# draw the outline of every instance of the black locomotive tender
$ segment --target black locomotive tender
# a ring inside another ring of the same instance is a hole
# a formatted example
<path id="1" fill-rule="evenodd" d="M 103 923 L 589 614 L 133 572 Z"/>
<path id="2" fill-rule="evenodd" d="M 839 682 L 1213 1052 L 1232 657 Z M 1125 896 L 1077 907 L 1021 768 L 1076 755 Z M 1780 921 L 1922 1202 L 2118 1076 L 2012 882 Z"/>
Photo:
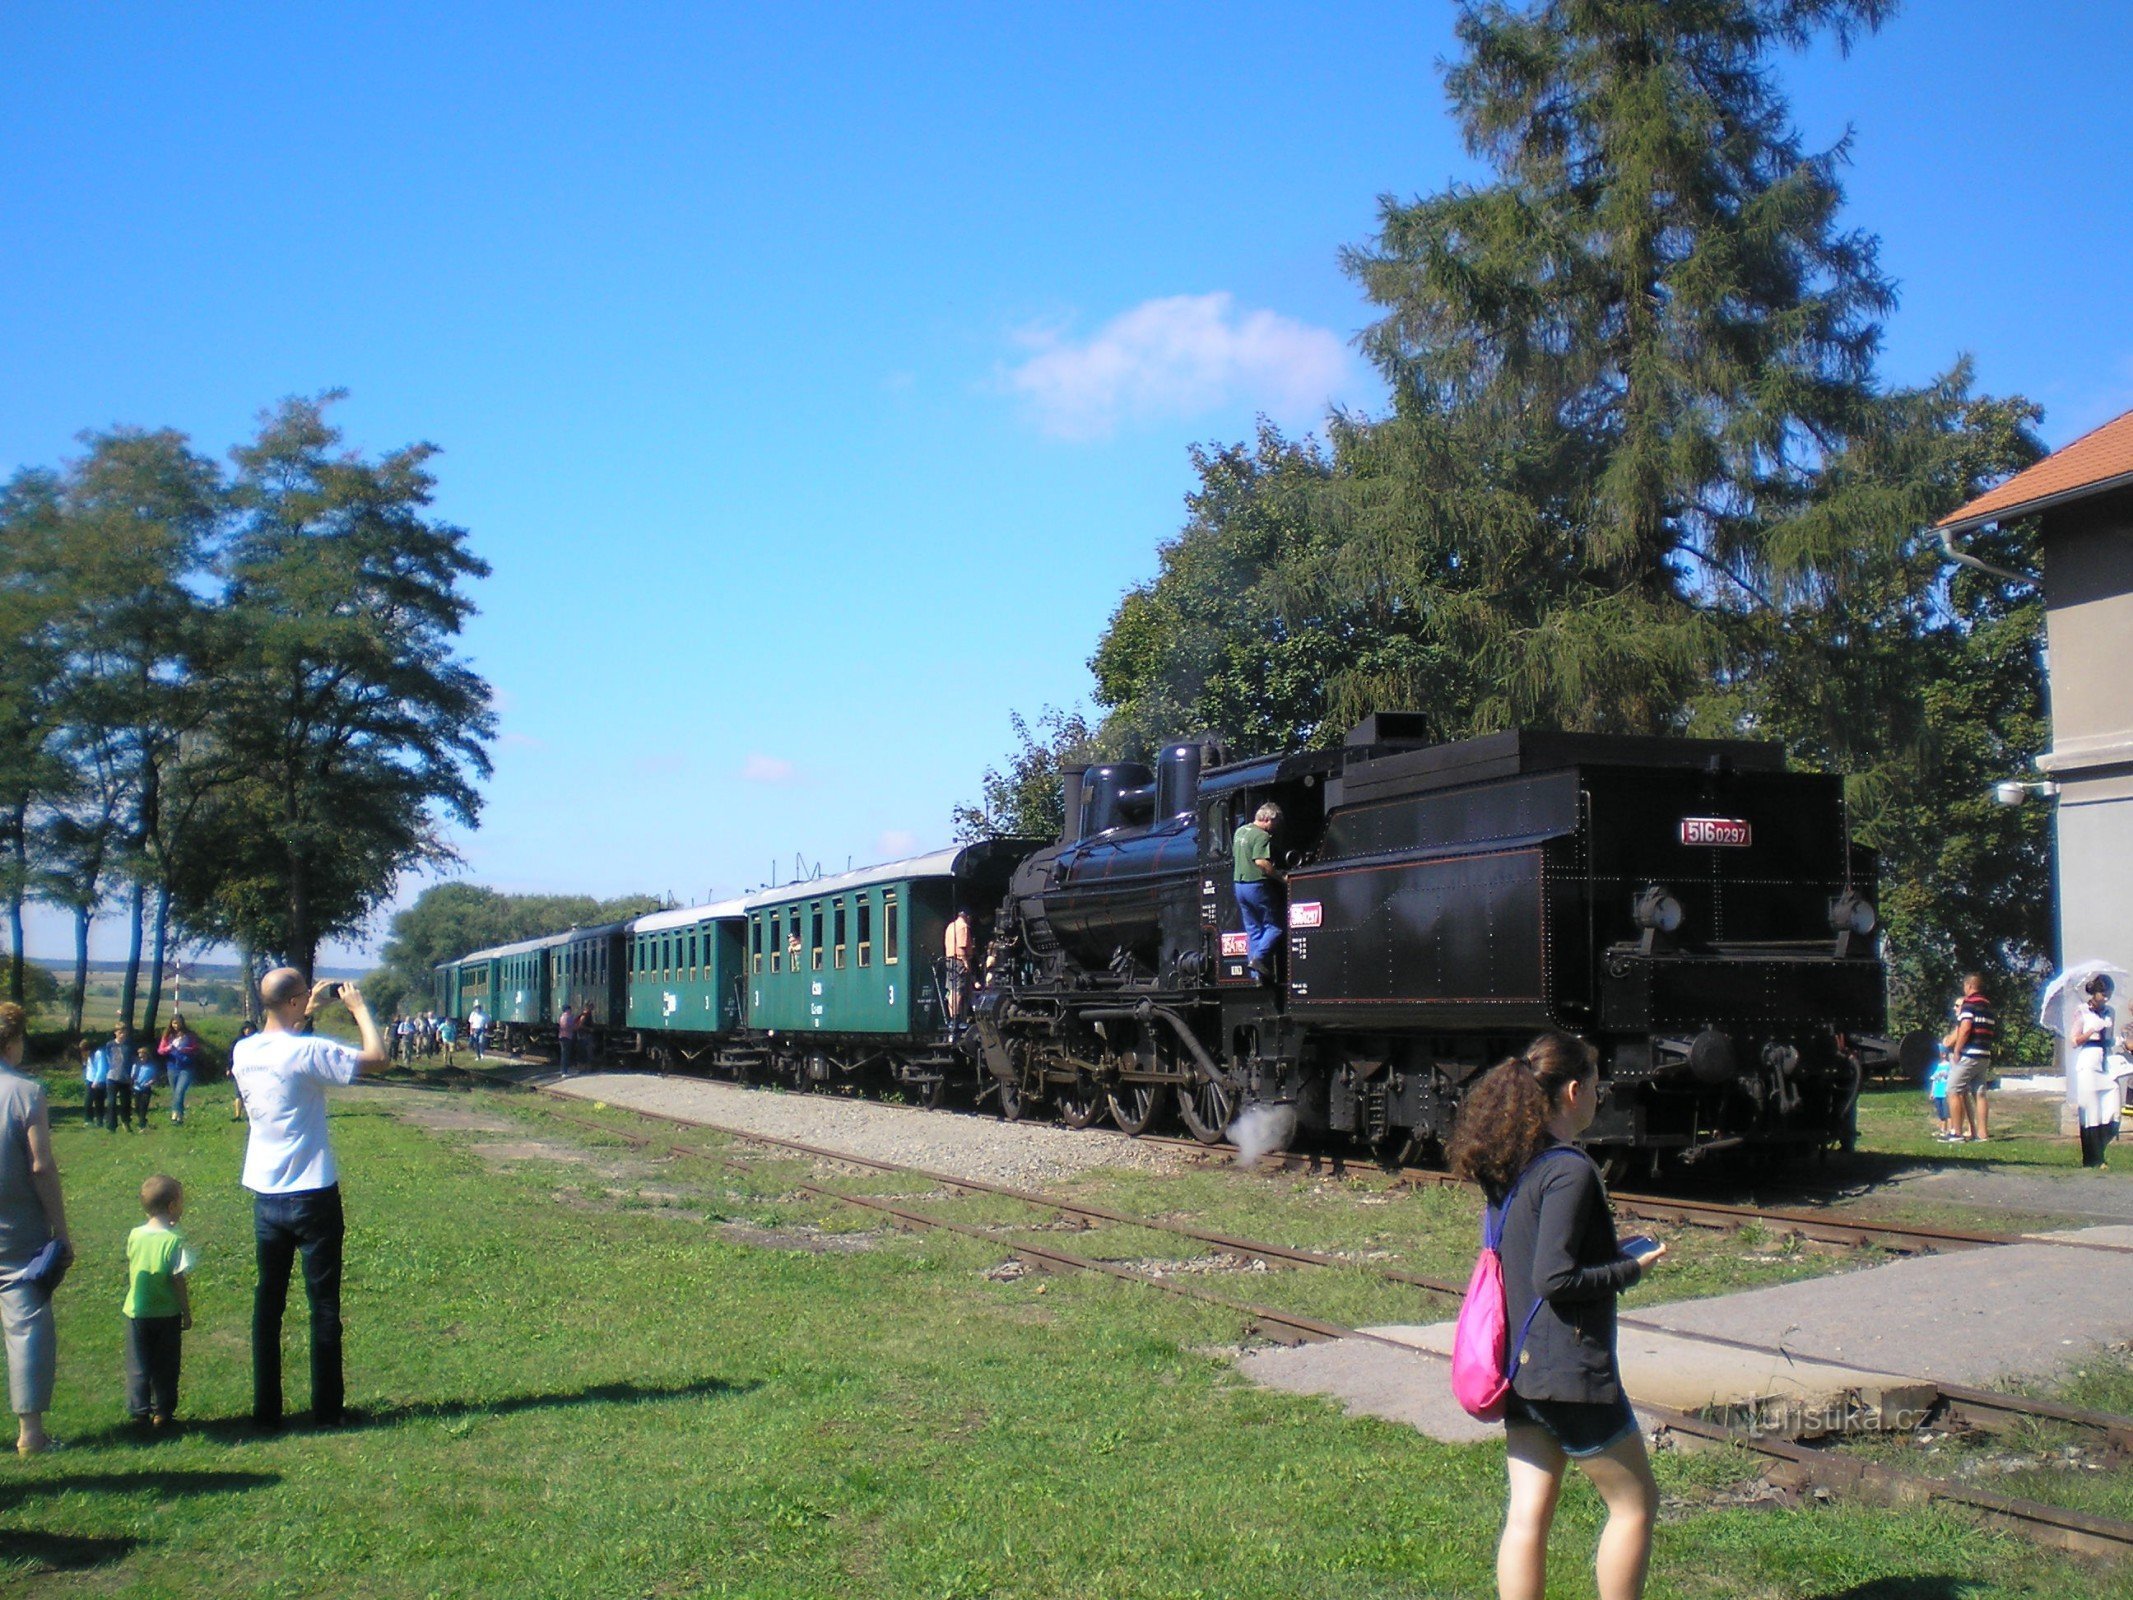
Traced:
<path id="1" fill-rule="evenodd" d="M 1355 1140 L 1394 1160 L 1438 1156 L 1468 1081 L 1548 1028 L 1576 1031 L 1600 1047 L 1603 1091 L 1587 1144 L 1619 1173 L 1712 1156 L 1851 1146 L 1863 1073 L 1888 1061 L 1873 852 L 1851 842 L 1840 777 L 1788 772 L 1775 744 L 1517 731 L 1432 747 L 1414 714 L 1377 713 L 1336 749 L 1224 763 L 1211 743 L 1173 744 L 1151 770 L 1130 762 L 1067 773 L 1059 841 L 1002 841 L 957 853 L 942 885 L 972 913 L 984 955 L 966 1004 L 951 1018 L 944 963 L 918 964 L 910 1032 L 853 1039 L 845 1052 L 772 1007 L 780 942 L 775 914 L 756 914 L 754 971 L 690 1038 L 682 1016 L 663 1016 L 661 1031 L 597 1026 L 599 1044 L 812 1086 L 864 1074 L 905 1086 L 933 1105 L 955 1089 L 1013 1119 L 1047 1108 L 1075 1128 L 1107 1118 L 1138 1134 L 1175 1112 L 1197 1139 L 1221 1142 L 1247 1106 L 1285 1109 L 1303 1138 Z M 1250 973 L 1231 877 L 1233 831 L 1268 799 L 1284 812 L 1274 845 L 1285 871 L 1287 934 L 1271 984 Z M 639 978 L 618 949 L 612 972 L 637 1016 Z M 791 911 L 789 985 L 800 980 L 799 911 Z M 812 967 L 822 968 L 822 911 L 815 909 Z"/>
<path id="2" fill-rule="evenodd" d="M 1886 1059 L 1884 975 L 1876 935 L 1874 855 L 1850 840 L 1841 778 L 1788 772 L 1775 744 L 1512 732 L 1432 748 L 1416 736 L 1421 718 L 1380 712 L 1353 730 L 1342 748 L 1202 768 L 1203 746 L 1182 743 L 1163 751 L 1156 771 L 1125 763 L 1067 776 L 1064 838 L 1022 861 L 993 935 L 994 972 L 965 1041 L 1009 1115 L 1042 1098 L 1078 1125 L 1105 1107 L 1128 1132 L 1148 1127 L 1168 1094 L 1194 1136 L 1219 1141 L 1239 1108 L 1256 1102 L 1292 1108 L 1301 1131 L 1349 1135 L 1405 1159 L 1439 1151 L 1468 1080 L 1548 1027 L 1582 1032 L 1601 1048 L 1604 1092 L 1588 1144 L 1625 1168 L 1632 1157 L 1693 1160 L 1729 1147 L 1849 1147 L 1862 1072 Z M 1231 880 L 1232 831 L 1270 798 L 1285 814 L 1275 845 L 1287 868 L 1287 939 L 1278 985 L 1258 984 L 1248 969 Z"/>

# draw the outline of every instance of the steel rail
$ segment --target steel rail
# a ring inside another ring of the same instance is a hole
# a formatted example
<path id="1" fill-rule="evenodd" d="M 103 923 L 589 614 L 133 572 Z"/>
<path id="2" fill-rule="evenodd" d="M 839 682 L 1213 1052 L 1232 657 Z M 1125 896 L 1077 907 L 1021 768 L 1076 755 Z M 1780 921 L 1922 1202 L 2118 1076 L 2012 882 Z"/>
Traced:
<path id="1" fill-rule="evenodd" d="M 1751 1207 L 1611 1190 L 1608 1198 L 1619 1212 L 1643 1220 L 1732 1231 L 1759 1224 L 1819 1242 L 1857 1247 L 1872 1244 L 1899 1254 L 1924 1254 L 2028 1244 L 2112 1254 L 2133 1254 L 2133 1245 L 2078 1239 L 1882 1223 L 1854 1216 Z M 1228 1161 L 1233 1153 L 1224 1147 L 1166 1135 L 1141 1135 L 1139 1141 L 1213 1160 Z M 1261 1163 L 1287 1171 L 1311 1171 L 1320 1163 L 1331 1163 L 1337 1171 L 1350 1164 L 1342 1157 L 1280 1151 L 1262 1158 Z M 1464 1180 L 1430 1169 L 1404 1166 L 1389 1170 L 1395 1181 L 1413 1186 L 1469 1187 Z"/>
<path id="2" fill-rule="evenodd" d="M 1620 1213 L 1640 1220 L 1731 1231 L 1759 1224 L 1815 1242 L 1857 1248 L 1872 1245 L 1897 1254 L 1926 1254 L 2027 1244 L 2111 1254 L 2133 1254 L 2133 1244 L 1940 1227 L 1883 1223 L 1855 1216 L 1784 1209 L 1762 1209 L 1719 1202 L 1610 1190 L 1610 1199 Z M 1310 1171 L 1323 1164 L 1338 1172 L 1353 1164 L 1385 1172 L 1376 1162 L 1353 1162 L 1338 1153 L 1271 1152 L 1260 1163 L 1286 1171 Z M 1125 1135 L 1161 1148 L 1178 1150 L 1201 1160 L 1232 1161 L 1234 1147 L 1170 1135 Z M 1403 1166 L 1389 1170 L 1395 1181 L 1411 1185 L 1466 1187 L 1462 1179 L 1427 1168 Z"/>
<path id="3" fill-rule="evenodd" d="M 1743 1449 L 1777 1463 L 1766 1475 L 1781 1487 L 1822 1489 L 1886 1505 L 1910 1507 L 1935 1500 L 1960 1507 L 2044 1545 L 2080 1554 L 2124 1554 L 2133 1550 L 2133 1521 L 2099 1516 L 1898 1469 L 1735 1429 L 1670 1407 L 1636 1401 L 1637 1408 L 1668 1432 Z M 1087 1271 L 1241 1314 L 1250 1328 L 1281 1330 L 1302 1343 L 1344 1339 L 1390 1348 L 1436 1362 L 1445 1358 L 1380 1334 L 1245 1301 L 1127 1267 L 1040 1245 L 1008 1244 L 1008 1253 L 1042 1270 Z M 863 1157 L 675 1115 L 628 1109 L 636 1115 L 698 1127 L 832 1161 L 941 1181 L 950 1186 L 1020 1198 L 1034 1193 L 933 1174 L 911 1165 Z M 800 1180 L 792 1186 L 805 1193 L 886 1216 L 911 1227 L 944 1231 L 997 1246 L 1001 1242 L 987 1229 L 922 1212 L 881 1197 L 853 1195 Z M 746 1175 L 759 1170 L 717 1153 L 666 1139 L 666 1148 Z M 662 1142 L 581 1117 L 550 1113 L 641 1148 Z M 1032 1202 L 1062 1210 L 1073 1204 L 1038 1195 Z M 1174 1232 L 1168 1225 L 1127 1218 L 1127 1224 Z M 543 1086 L 536 1091 L 551 1098 L 571 1098 Z"/>

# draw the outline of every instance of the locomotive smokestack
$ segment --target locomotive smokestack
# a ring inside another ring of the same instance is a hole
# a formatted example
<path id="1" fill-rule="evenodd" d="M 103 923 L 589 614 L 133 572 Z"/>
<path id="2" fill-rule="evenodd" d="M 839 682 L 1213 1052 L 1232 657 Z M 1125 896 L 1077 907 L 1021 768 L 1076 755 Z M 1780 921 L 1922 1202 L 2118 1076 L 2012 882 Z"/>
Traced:
<path id="1" fill-rule="evenodd" d="M 1087 769 L 1079 766 L 1062 769 L 1063 820 L 1060 840 L 1061 844 L 1073 842 L 1081 836 L 1084 802 L 1084 775 Z"/>

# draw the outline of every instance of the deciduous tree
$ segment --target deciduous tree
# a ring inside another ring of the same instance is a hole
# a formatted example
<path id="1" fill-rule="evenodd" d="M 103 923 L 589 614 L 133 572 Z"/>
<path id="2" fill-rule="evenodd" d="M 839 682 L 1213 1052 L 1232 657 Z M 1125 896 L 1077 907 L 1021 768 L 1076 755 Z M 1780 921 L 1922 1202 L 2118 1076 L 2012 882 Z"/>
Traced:
<path id="1" fill-rule="evenodd" d="M 231 852 L 245 863 L 246 886 L 224 899 L 221 919 L 240 943 L 277 954 L 308 973 L 323 938 L 359 927 L 407 869 L 452 860 L 444 825 L 475 826 L 494 728 L 488 685 L 456 654 L 455 641 L 474 607 L 463 586 L 490 570 L 468 547 L 464 530 L 427 515 L 435 489 L 429 445 L 413 445 L 372 460 L 340 449 L 341 435 L 326 418 L 329 396 L 290 400 L 266 417 L 257 439 L 235 451 L 234 525 L 225 558 L 228 646 L 211 733 L 223 758 L 239 776 L 222 798 L 220 826 L 240 836 Z"/>

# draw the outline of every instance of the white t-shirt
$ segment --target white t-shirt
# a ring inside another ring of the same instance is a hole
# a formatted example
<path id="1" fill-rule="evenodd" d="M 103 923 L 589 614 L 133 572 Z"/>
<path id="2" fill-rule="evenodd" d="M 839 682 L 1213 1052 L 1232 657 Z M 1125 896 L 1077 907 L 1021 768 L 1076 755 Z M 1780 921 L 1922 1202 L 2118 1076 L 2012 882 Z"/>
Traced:
<path id="1" fill-rule="evenodd" d="M 241 1183 L 257 1194 L 277 1194 L 325 1188 L 337 1183 L 337 1169 L 328 1138 L 326 1089 L 329 1084 L 349 1085 L 358 1077 L 360 1053 L 335 1040 L 284 1032 L 264 1032 L 239 1041 L 233 1049 L 231 1073 L 248 1113 L 250 1132 Z"/>

